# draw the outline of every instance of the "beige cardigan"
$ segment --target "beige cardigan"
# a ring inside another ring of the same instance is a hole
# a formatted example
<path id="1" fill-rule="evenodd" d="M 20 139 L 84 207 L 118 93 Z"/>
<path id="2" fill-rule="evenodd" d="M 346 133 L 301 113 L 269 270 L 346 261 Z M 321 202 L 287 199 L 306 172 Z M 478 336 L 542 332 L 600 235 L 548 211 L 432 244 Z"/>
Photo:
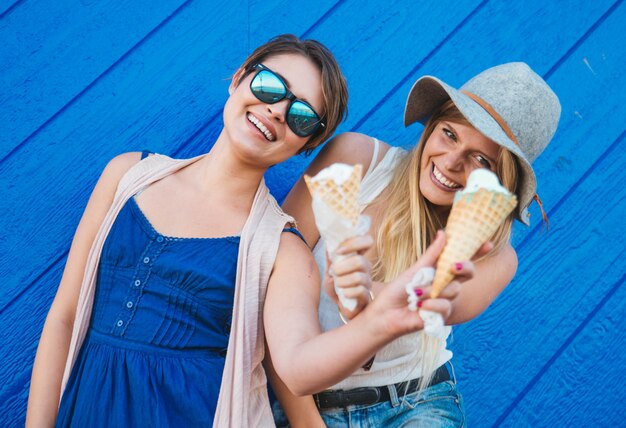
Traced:
<path id="1" fill-rule="evenodd" d="M 266 289 L 278 249 L 281 232 L 286 223 L 293 222 L 292 218 L 284 214 L 262 180 L 255 195 L 251 211 L 241 233 L 235 287 L 233 317 L 221 387 L 214 422 L 214 427 L 257 427 L 274 426 L 267 394 L 265 373 L 261 364 L 264 357 L 264 337 L 262 314 Z M 152 183 L 200 159 L 202 156 L 184 160 L 177 160 L 161 155 L 152 155 L 133 166 L 121 179 L 112 204 L 97 234 L 89 254 L 79 297 L 75 320 L 61 388 L 62 394 L 89 327 L 94 297 L 100 254 L 107 236 L 118 214 L 128 199 Z"/>

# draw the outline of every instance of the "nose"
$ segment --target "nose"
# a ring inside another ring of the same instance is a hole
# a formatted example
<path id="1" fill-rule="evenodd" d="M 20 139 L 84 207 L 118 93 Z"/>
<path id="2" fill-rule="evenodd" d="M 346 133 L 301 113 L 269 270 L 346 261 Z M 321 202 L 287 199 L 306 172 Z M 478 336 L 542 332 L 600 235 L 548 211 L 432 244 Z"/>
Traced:
<path id="1" fill-rule="evenodd" d="M 274 118 L 280 122 L 284 122 L 289 104 L 289 100 L 285 99 L 276 103 L 267 105 L 267 111 L 271 118 Z"/>
<path id="2" fill-rule="evenodd" d="M 447 170 L 457 172 L 462 171 L 464 163 L 463 160 L 463 153 L 459 150 L 452 150 L 447 153 L 445 158 L 444 165 Z"/>

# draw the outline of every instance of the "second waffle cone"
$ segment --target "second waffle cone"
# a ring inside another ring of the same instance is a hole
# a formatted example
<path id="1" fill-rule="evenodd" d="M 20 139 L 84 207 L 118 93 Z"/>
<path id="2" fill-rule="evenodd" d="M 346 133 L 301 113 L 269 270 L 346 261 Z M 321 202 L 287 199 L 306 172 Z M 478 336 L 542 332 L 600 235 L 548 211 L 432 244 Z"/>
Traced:
<path id="1" fill-rule="evenodd" d="M 324 180 L 313 180 L 305 174 L 304 178 L 311 194 L 317 194 L 329 206 L 336 212 L 342 216 L 350 220 L 352 224 L 356 224 L 358 219 L 359 213 L 358 199 L 360 188 L 362 166 L 357 163 L 354 167 L 349 179 L 339 185 L 335 181 L 330 179 Z"/>
<path id="2" fill-rule="evenodd" d="M 431 297 L 436 298 L 453 279 L 454 274 L 451 270 L 452 263 L 469 260 L 484 243 L 492 237 L 503 220 L 507 217 L 517 204 L 516 196 L 482 189 L 475 192 L 463 195 L 455 202 L 451 210 L 445 230 L 446 234 L 446 245 L 437 263 L 436 271 L 432 286 Z"/>

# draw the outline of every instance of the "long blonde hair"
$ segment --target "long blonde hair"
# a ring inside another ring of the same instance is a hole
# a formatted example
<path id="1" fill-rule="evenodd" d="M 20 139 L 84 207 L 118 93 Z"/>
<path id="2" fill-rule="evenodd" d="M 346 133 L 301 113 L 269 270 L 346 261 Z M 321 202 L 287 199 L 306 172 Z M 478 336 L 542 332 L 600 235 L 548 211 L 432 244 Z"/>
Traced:
<path id="1" fill-rule="evenodd" d="M 397 166 L 391 181 L 375 202 L 385 207 L 377 234 L 376 242 L 378 254 L 377 260 L 373 267 L 372 276 L 375 281 L 390 282 L 416 262 L 433 240 L 437 231 L 445 226 L 447 215 L 439 215 L 434 205 L 424 198 L 419 188 L 419 179 L 421 171 L 421 161 L 425 143 L 439 122 L 445 121 L 472 126 L 451 101 L 442 106 L 428 121 L 417 145 Z M 435 370 L 437 351 L 446 345 L 439 339 L 435 339 L 421 332 L 422 369 L 420 390 L 425 389 L 430 382 Z M 501 149 L 496 162 L 496 173 L 505 187 L 515 193 L 518 182 L 519 168 L 516 158 L 506 149 Z M 485 258 L 499 250 L 509 242 L 513 219 L 512 213 L 492 237 L 494 248 Z"/>

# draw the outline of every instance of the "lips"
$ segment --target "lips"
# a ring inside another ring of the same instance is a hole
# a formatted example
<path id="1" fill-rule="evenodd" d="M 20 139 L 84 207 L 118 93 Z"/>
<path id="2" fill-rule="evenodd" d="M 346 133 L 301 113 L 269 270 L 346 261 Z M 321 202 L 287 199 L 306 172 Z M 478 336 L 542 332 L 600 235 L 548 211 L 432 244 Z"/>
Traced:
<path id="1" fill-rule="evenodd" d="M 438 169 L 434 163 L 431 172 L 431 179 L 440 187 L 446 190 L 450 191 L 454 191 L 458 190 L 463 187 L 462 185 L 453 181 L 447 177 Z"/>
<path id="2" fill-rule="evenodd" d="M 263 123 L 263 121 L 255 116 L 251 113 L 248 113 L 246 117 L 247 117 L 248 121 L 252 124 L 265 136 L 266 140 L 270 141 L 274 141 L 276 138 L 272 130 L 268 129 L 271 125 Z"/>

